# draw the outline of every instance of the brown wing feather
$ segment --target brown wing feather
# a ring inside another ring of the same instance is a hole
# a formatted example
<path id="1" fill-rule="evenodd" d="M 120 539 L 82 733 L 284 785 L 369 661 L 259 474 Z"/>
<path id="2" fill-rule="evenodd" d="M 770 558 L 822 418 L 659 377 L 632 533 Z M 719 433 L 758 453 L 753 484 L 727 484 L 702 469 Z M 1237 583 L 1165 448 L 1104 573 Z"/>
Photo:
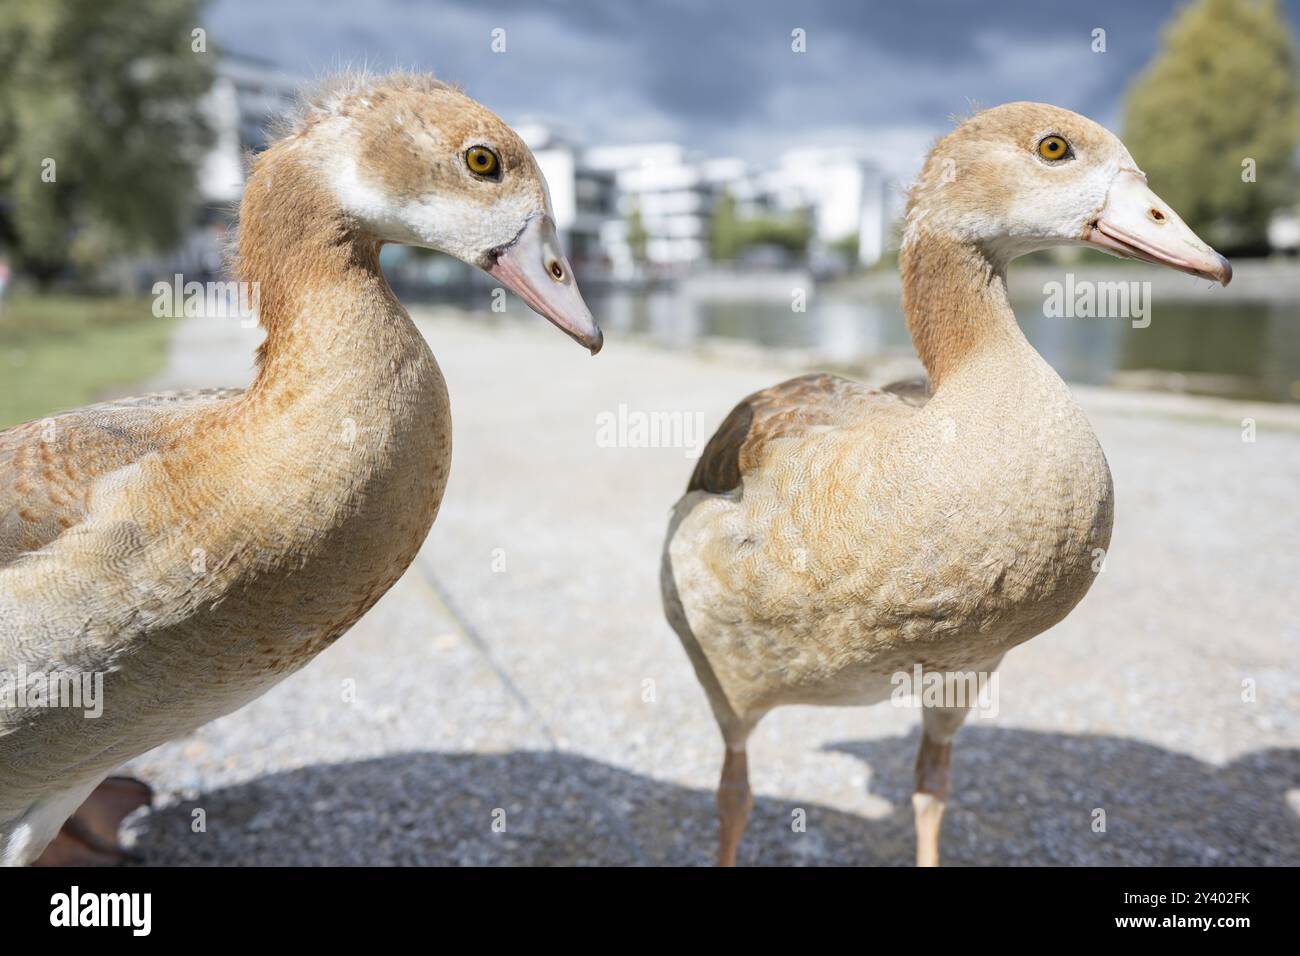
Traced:
<path id="1" fill-rule="evenodd" d="M 239 389 L 205 389 L 159 393 L 92 405 L 0 431 L 0 566 L 43 547 L 82 519 L 86 513 L 90 489 L 99 477 L 133 462 L 163 445 L 177 430 L 178 421 L 197 409 L 240 395 Z"/>
<path id="2" fill-rule="evenodd" d="M 922 376 L 916 378 L 897 381 L 884 386 L 882 390 L 897 396 L 906 403 L 918 407 L 924 406 L 931 396 L 931 384 L 927 377 Z"/>
<path id="3" fill-rule="evenodd" d="M 826 373 L 815 373 L 794 378 L 754 393 L 738 403 L 707 444 L 688 485 L 687 492 L 700 490 L 717 494 L 729 493 L 740 487 L 744 475 L 761 463 L 770 443 L 775 439 L 800 434 L 818 426 L 832 426 L 857 420 L 865 411 L 863 401 L 878 402 L 884 393 L 844 378 Z M 923 405 L 929 391 L 924 383 L 906 382 L 889 386 L 885 391 L 910 404 Z"/>

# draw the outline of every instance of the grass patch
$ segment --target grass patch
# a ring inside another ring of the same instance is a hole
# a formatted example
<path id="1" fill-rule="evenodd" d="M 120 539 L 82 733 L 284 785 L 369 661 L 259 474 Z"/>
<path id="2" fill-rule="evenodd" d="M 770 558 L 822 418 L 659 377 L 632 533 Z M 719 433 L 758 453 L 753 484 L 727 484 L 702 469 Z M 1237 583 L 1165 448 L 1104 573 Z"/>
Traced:
<path id="1" fill-rule="evenodd" d="M 94 402 L 129 388 L 161 372 L 175 320 L 154 317 L 148 297 L 95 297 L 64 294 L 42 295 L 18 293 L 0 303 L 0 429 Z"/>

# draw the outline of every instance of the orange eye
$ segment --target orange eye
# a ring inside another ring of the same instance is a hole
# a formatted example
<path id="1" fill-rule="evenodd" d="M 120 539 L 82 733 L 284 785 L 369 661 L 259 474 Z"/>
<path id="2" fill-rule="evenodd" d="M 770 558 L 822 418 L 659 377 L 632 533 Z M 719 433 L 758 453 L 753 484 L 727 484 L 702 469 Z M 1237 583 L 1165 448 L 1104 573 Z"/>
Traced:
<path id="1" fill-rule="evenodd" d="M 496 173 L 499 168 L 499 160 L 496 154 L 490 149 L 484 146 L 475 146 L 466 151 L 465 158 L 466 163 L 471 172 L 481 176 L 490 176 Z"/>
<path id="2" fill-rule="evenodd" d="M 1044 160 L 1053 161 L 1062 159 L 1072 154 L 1069 145 L 1061 136 L 1050 135 L 1043 138 L 1038 145 L 1038 153 Z"/>

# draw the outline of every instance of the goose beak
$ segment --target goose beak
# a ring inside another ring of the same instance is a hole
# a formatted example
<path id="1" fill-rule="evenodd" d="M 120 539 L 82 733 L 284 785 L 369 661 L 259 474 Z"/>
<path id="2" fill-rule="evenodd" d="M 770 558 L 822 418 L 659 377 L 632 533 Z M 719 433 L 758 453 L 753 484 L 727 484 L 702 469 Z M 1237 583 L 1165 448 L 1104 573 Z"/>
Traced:
<path id="1" fill-rule="evenodd" d="M 1162 264 L 1193 275 L 1214 280 L 1226 286 L 1232 278 L 1232 269 L 1228 260 L 1204 243 L 1167 204 L 1149 189 L 1143 175 L 1133 170 L 1121 170 L 1112 182 L 1105 205 L 1097 218 L 1086 227 L 1083 241 L 1112 255 Z"/>
<path id="2" fill-rule="evenodd" d="M 559 245 L 553 220 L 548 214 L 531 216 L 514 241 L 489 255 L 490 262 L 484 270 L 514 292 L 531 308 L 588 349 L 594 356 L 603 346 L 603 337 L 578 289 L 570 266 Z"/>

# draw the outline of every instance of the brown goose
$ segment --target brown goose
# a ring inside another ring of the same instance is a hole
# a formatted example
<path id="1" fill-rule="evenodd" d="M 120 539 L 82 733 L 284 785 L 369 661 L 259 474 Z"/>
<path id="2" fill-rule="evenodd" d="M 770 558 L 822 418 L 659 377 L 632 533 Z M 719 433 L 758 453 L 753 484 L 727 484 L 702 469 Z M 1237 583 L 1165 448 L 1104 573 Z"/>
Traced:
<path id="1" fill-rule="evenodd" d="M 120 860 L 115 834 L 122 815 L 148 798 L 147 787 L 106 775 L 123 762 L 243 705 L 312 659 L 367 611 L 411 563 L 436 516 L 450 467 L 451 421 L 444 379 L 425 341 L 389 288 L 379 267 L 379 247 L 391 241 L 439 249 L 487 271 L 594 354 L 603 342 L 558 246 L 546 185 L 528 148 L 496 116 L 457 90 L 420 75 L 335 80 L 302 105 L 285 136 L 255 161 L 242 202 L 237 278 L 258 286 L 260 319 L 267 332 L 250 389 L 157 395 L 94 406 L 0 432 L 0 675 L 95 675 L 103 679 L 102 714 L 16 697 L 0 706 L 0 863 L 97 862 Z"/>
<path id="2" fill-rule="evenodd" d="M 1232 270 L 1153 193 L 1124 145 L 1104 128 L 1072 112 L 1041 104 L 1015 103 L 984 111 L 966 121 L 934 147 L 910 196 L 900 262 L 908 327 L 930 380 L 929 397 L 913 388 L 875 389 L 829 375 L 807 375 L 759 392 L 739 403 L 710 441 L 672 517 L 663 556 L 662 587 L 667 617 L 683 642 L 719 723 L 725 747 L 719 791 L 721 865 L 732 865 L 752 805 L 745 741 L 764 714 L 782 704 L 866 705 L 891 697 L 896 675 L 992 672 L 1008 650 L 1059 622 L 1086 594 L 1112 531 L 1112 486 L 1106 459 L 1086 419 L 1061 379 L 1024 339 L 1009 305 L 1005 277 L 1009 261 L 1032 250 L 1081 243 L 1118 256 L 1155 262 L 1227 284 Z M 952 738 L 972 704 L 945 699 L 924 708 L 914 801 L 918 865 L 937 865 Z"/>

